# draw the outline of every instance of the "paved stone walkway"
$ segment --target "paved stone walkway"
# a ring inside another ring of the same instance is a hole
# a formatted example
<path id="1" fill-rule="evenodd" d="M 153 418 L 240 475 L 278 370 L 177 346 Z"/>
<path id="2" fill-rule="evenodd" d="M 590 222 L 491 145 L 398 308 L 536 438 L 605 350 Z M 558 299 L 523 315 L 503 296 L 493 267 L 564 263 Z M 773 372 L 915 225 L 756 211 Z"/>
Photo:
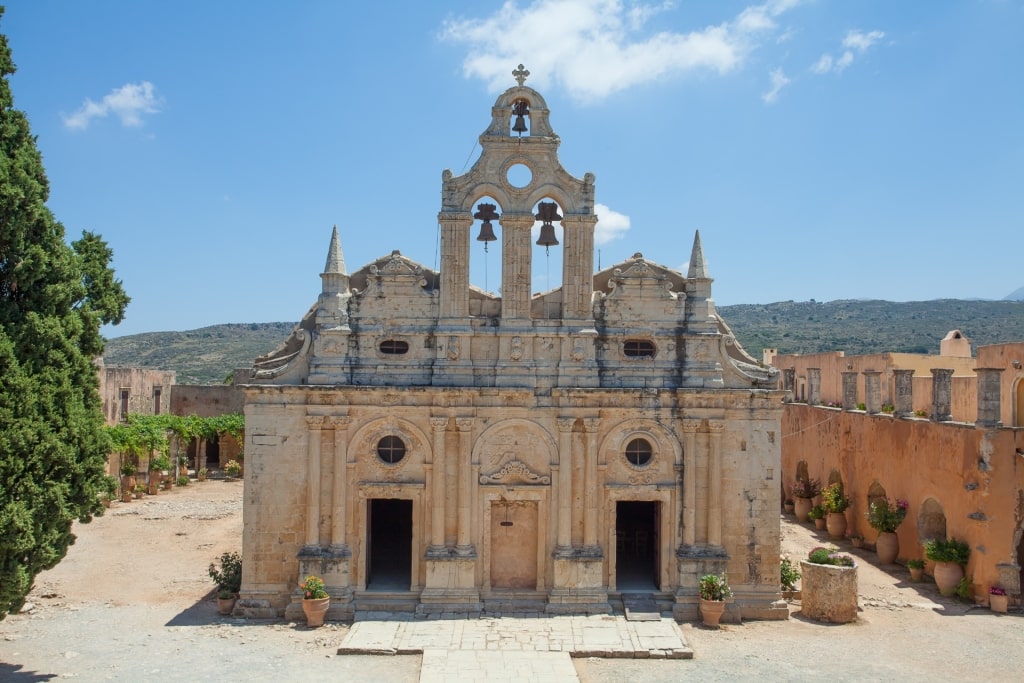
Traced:
<path id="1" fill-rule="evenodd" d="M 665 617 L 657 621 L 629 622 L 623 616 L 596 615 L 591 616 L 554 616 L 424 620 L 408 618 L 356 621 L 341 643 L 337 654 L 380 654 L 384 655 L 423 654 L 420 683 L 456 680 L 498 683 L 505 681 L 578 681 L 570 657 L 687 659 L 694 655 L 674 620 Z"/>

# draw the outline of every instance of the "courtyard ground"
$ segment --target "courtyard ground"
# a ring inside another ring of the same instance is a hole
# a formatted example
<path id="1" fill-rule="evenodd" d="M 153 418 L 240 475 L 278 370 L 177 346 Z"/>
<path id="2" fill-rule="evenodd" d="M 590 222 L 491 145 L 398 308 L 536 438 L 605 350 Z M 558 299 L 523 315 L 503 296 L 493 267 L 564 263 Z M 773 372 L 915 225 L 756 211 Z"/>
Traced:
<path id="1" fill-rule="evenodd" d="M 307 629 L 304 624 L 219 617 L 206 567 L 224 551 L 240 550 L 242 482 L 212 480 L 113 507 L 89 525 L 76 525 L 77 542 L 57 567 L 40 575 L 25 610 L 0 622 L 0 680 L 26 682 L 65 678 L 86 681 L 194 681 L 198 680 L 299 681 L 332 678 L 355 682 L 408 681 L 428 680 L 427 668 L 436 654 L 394 656 L 336 654 L 350 627 L 331 623 L 320 629 Z M 503 680 L 577 680 L 587 683 L 622 681 L 676 681 L 685 678 L 707 681 L 764 679 L 802 681 L 832 680 L 975 681 L 1019 680 L 1024 664 L 1021 611 L 996 616 L 984 608 L 941 597 L 932 583 L 912 583 L 904 567 L 877 567 L 872 551 L 854 550 L 844 541 L 839 546 L 858 557 L 861 613 L 856 623 L 841 626 L 815 623 L 801 617 L 799 603 L 792 603 L 790 621 L 730 624 L 715 632 L 693 624 L 680 624 L 681 633 L 695 654 L 691 660 L 573 658 L 573 672 L 555 665 L 546 673 L 524 669 Z M 796 559 L 827 540 L 826 535 L 783 515 L 782 538 L 783 551 Z M 478 665 L 494 661 L 479 653 Z"/>

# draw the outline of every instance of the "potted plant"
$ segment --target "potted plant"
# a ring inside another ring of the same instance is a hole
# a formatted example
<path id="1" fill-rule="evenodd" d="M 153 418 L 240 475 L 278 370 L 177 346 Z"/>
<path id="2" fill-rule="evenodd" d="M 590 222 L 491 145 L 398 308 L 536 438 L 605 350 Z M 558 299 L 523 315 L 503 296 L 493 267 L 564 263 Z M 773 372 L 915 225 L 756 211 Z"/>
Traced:
<path id="1" fill-rule="evenodd" d="M 795 505 L 794 501 L 790 498 L 786 498 L 783 503 L 783 508 L 786 514 L 790 514 L 794 513 L 795 509 Z"/>
<path id="2" fill-rule="evenodd" d="M 190 481 L 187 475 L 182 474 L 178 478 L 176 483 L 180 487 L 187 486 L 190 482 Z"/>
<path id="3" fill-rule="evenodd" d="M 121 486 L 122 492 L 126 491 L 130 494 L 135 489 L 136 483 L 134 476 L 137 470 L 137 466 L 129 456 L 123 460 L 120 467 L 121 481 Z"/>
<path id="4" fill-rule="evenodd" d="M 989 590 L 989 604 L 991 611 L 999 613 L 1007 613 L 1008 609 L 1008 597 L 1005 589 L 997 585 L 992 585 Z"/>
<path id="5" fill-rule="evenodd" d="M 302 607 L 307 620 L 307 625 L 311 628 L 322 626 L 330 603 L 330 598 L 323 581 L 319 576 L 309 575 L 299 587 L 303 595 Z"/>
<path id="6" fill-rule="evenodd" d="M 957 586 L 964 576 L 963 566 L 967 563 L 970 553 L 970 547 L 965 543 L 952 538 L 947 540 L 933 539 L 926 542 L 924 547 L 926 557 L 936 563 L 934 570 L 934 578 L 941 594 L 948 597 L 955 594 Z"/>
<path id="7" fill-rule="evenodd" d="M 117 498 L 118 486 L 118 480 L 109 475 L 104 475 L 102 479 L 101 489 L 99 497 L 104 506 L 109 508 L 112 501 Z"/>
<path id="8" fill-rule="evenodd" d="M 826 514 L 826 524 L 830 538 L 841 539 L 845 537 L 847 526 L 845 512 L 851 501 L 845 494 L 842 482 L 834 482 L 826 487 L 822 492 L 822 506 Z"/>
<path id="9" fill-rule="evenodd" d="M 226 462 L 224 468 L 226 475 L 230 478 L 236 478 L 240 476 L 242 472 L 242 465 L 237 461 L 233 459 Z"/>
<path id="10" fill-rule="evenodd" d="M 808 555 L 808 559 L 801 562 L 802 584 L 802 613 L 807 617 L 815 620 L 836 623 L 846 623 L 857 619 L 857 567 L 852 557 L 839 553 L 835 546 L 813 548 Z"/>
<path id="11" fill-rule="evenodd" d="M 219 558 L 219 566 L 211 562 L 208 568 L 208 574 L 217 586 L 218 592 L 217 600 L 219 613 L 223 615 L 231 614 L 241 585 L 242 571 L 242 562 L 240 554 L 236 552 L 224 552 Z"/>
<path id="12" fill-rule="evenodd" d="M 923 577 L 924 565 L 924 561 L 920 559 L 910 559 L 905 563 L 911 575 L 911 579 L 915 581 L 921 581 Z"/>
<path id="13" fill-rule="evenodd" d="M 808 519 L 812 521 L 817 529 L 823 529 L 826 527 L 825 512 L 823 506 L 819 505 L 813 505 L 808 513 Z"/>
<path id="14" fill-rule="evenodd" d="M 794 510 L 798 521 L 803 522 L 808 521 L 808 513 L 812 506 L 811 499 L 820 494 L 821 490 L 820 480 L 812 478 L 809 479 L 797 478 L 792 487 L 791 494 L 794 499 Z"/>
<path id="15" fill-rule="evenodd" d="M 134 491 L 134 495 L 135 499 L 141 499 L 146 491 L 146 487 L 140 483 L 135 485 Z"/>
<path id="16" fill-rule="evenodd" d="M 854 548 L 862 548 L 864 543 L 864 536 L 857 532 L 853 532 L 848 535 L 849 539 Z"/>
<path id="17" fill-rule="evenodd" d="M 708 574 L 701 577 L 699 581 L 700 611 L 705 626 L 717 628 L 725 607 L 725 599 L 733 594 L 728 584 L 726 576 L 723 572 L 722 574 Z"/>
<path id="18" fill-rule="evenodd" d="M 207 468 L 203 467 L 197 471 L 197 480 L 201 482 L 206 481 L 208 472 Z"/>
<path id="19" fill-rule="evenodd" d="M 799 571 L 794 564 L 787 556 L 780 560 L 780 578 L 783 597 L 788 600 L 800 598 L 800 592 L 796 588 L 796 582 L 800 579 L 801 575 Z"/>
<path id="20" fill-rule="evenodd" d="M 880 500 L 875 500 L 870 504 L 867 518 L 870 525 L 879 532 L 876 542 L 876 553 L 881 564 L 892 564 L 896 560 L 899 550 L 898 538 L 895 532 L 905 518 L 907 513 L 908 504 L 906 500 L 897 499 L 892 504 L 887 497 Z"/>

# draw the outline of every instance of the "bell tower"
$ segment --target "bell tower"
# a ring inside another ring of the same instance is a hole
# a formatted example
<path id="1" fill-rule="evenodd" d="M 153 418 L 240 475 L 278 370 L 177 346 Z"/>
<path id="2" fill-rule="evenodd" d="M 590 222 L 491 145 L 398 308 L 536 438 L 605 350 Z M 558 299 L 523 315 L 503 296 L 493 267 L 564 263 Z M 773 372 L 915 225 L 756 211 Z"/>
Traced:
<path id="1" fill-rule="evenodd" d="M 441 274 L 440 315 L 444 324 L 468 323 L 470 233 L 475 218 L 482 220 L 480 241 L 499 240 L 493 233 L 493 219 L 500 225 L 502 246 L 501 283 L 501 324 L 524 325 L 531 320 L 532 227 L 537 220 L 543 222 L 539 244 L 551 248 L 563 247 L 560 317 L 564 324 L 592 325 L 592 313 L 594 230 L 598 219 L 594 212 L 594 174 L 588 173 L 580 180 L 564 170 L 556 154 L 561 140 L 551 129 L 547 104 L 538 92 L 524 84 L 530 73 L 521 64 L 512 74 L 518 83 L 500 95 L 492 108 L 492 123 L 480 137 L 482 153 L 469 172 L 456 178 L 449 169 L 443 172 L 442 207 L 438 217 L 441 228 Z M 512 169 L 525 166 L 530 176 L 524 185 Z M 564 245 L 560 245 L 553 229 L 556 221 L 563 227 Z M 496 200 L 498 206 L 488 203 L 475 206 L 480 199 L 490 196 Z"/>

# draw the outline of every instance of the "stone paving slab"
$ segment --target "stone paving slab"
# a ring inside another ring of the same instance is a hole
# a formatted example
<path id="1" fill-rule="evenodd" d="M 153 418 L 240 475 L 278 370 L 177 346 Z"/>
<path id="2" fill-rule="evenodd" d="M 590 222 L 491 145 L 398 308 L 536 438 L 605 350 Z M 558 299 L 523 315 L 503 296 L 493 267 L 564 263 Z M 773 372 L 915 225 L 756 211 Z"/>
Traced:
<path id="1" fill-rule="evenodd" d="M 623 616 L 593 615 L 589 616 L 555 616 L 536 618 L 507 617 L 454 620 L 431 619 L 427 620 L 400 619 L 356 621 L 341 643 L 338 654 L 422 654 L 427 650 L 493 652 L 563 653 L 575 657 L 689 659 L 694 655 L 674 620 L 662 617 L 659 621 L 629 622 Z"/>

